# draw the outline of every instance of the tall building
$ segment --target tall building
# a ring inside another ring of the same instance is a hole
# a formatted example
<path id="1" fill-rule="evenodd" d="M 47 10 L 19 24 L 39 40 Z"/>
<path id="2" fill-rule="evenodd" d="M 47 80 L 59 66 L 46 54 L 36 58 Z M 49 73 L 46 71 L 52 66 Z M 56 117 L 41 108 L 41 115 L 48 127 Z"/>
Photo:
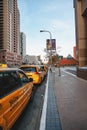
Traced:
<path id="1" fill-rule="evenodd" d="M 35 65 L 40 64 L 40 59 L 39 61 L 38 56 L 30 55 L 26 55 L 23 60 L 23 63 L 30 64 L 37 64 Z"/>
<path id="2" fill-rule="evenodd" d="M 75 21 L 76 25 L 75 23 L 76 27 L 76 44 L 77 50 L 76 54 L 77 52 L 77 56 L 79 63 L 79 65 L 80 67 L 85 66 L 87 65 L 87 30 L 86 32 L 87 28 L 87 21 L 86 23 L 87 19 L 87 0 L 74 0 L 75 14 Z"/>
<path id="3" fill-rule="evenodd" d="M 77 74 L 78 76 L 82 76 L 83 78 L 87 79 L 87 78 L 84 77 L 87 77 L 87 0 L 74 0 L 75 16 L 75 21 L 76 37 L 76 55 L 78 63 L 77 70 Z"/>
<path id="4" fill-rule="evenodd" d="M 21 56 L 19 52 L 19 40 L 20 34 L 19 36 L 20 32 L 20 16 L 17 4 L 17 0 L 0 0 L 0 62 L 5 62 L 9 65 L 21 64 Z"/>
<path id="5" fill-rule="evenodd" d="M 22 31 L 20 34 L 20 53 L 22 56 L 23 59 L 26 54 L 26 36 Z"/>

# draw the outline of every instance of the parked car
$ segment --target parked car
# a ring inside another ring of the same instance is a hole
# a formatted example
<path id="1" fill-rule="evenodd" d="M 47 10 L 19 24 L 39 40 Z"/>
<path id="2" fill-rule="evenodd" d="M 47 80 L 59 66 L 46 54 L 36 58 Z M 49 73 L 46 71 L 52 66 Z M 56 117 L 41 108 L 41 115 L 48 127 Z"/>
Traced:
<path id="1" fill-rule="evenodd" d="M 33 79 L 28 79 L 28 78 L 24 72 L 22 70 L 14 68 L 3 68 L 1 69 L 0 70 L 0 130 L 10 130 L 13 125 L 20 115 L 27 104 L 30 100 L 33 92 Z"/>
<path id="2" fill-rule="evenodd" d="M 40 66 L 38 65 L 23 65 L 19 68 L 22 69 L 24 71 L 29 78 L 33 78 L 33 83 L 36 84 L 40 84 L 44 78 L 44 76 L 41 70 L 40 71 Z"/>
<path id="3" fill-rule="evenodd" d="M 40 65 L 40 70 L 44 73 L 44 77 L 46 77 L 47 73 L 47 67 L 44 65 Z"/>
<path id="4" fill-rule="evenodd" d="M 7 64 L 3 63 L 0 63 L 0 68 L 7 68 Z"/>

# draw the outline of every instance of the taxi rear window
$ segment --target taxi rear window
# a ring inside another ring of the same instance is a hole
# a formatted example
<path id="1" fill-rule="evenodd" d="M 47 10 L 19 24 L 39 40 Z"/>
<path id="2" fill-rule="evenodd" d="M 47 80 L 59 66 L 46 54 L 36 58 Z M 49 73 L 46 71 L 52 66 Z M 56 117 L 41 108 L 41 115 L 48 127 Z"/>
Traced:
<path id="1" fill-rule="evenodd" d="M 21 70 L 31 72 L 36 72 L 36 68 L 34 67 L 22 67 L 19 69 L 23 69 Z"/>
<path id="2" fill-rule="evenodd" d="M 21 86 L 21 84 L 20 77 L 19 79 L 16 73 L 17 72 L 0 72 L 0 98 L 1 98 L 8 94 L 16 89 Z"/>

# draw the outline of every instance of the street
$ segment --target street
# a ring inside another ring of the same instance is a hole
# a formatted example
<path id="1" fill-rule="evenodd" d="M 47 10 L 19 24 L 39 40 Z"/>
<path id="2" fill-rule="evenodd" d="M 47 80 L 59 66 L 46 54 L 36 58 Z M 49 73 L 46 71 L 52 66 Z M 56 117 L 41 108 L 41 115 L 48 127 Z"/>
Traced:
<path id="1" fill-rule="evenodd" d="M 46 82 L 46 77 L 45 80 L 39 85 L 38 86 L 36 85 L 34 89 L 34 97 L 32 101 L 28 103 L 28 104 L 24 110 L 20 117 L 16 122 L 14 126 L 13 126 L 11 130 L 39 130 L 40 119 L 43 106 L 43 101 L 45 92 Z"/>
<path id="2" fill-rule="evenodd" d="M 87 0 L 65 0 L 67 1 L 57 0 L 53 1 L 47 0 L 34 0 L 36 1 L 28 0 L 0 0 L 0 87 L 0 130 L 87 130 L 87 30 L 86 32 L 87 24 Z"/>

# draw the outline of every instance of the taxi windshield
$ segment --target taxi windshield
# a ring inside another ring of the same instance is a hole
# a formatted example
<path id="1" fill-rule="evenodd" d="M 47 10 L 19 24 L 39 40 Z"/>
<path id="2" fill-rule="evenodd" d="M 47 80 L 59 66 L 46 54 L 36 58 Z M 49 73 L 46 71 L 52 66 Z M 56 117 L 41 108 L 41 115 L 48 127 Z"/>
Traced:
<path id="1" fill-rule="evenodd" d="M 21 70 L 31 72 L 36 72 L 36 68 L 34 67 L 22 67 L 19 69 L 23 69 Z"/>

